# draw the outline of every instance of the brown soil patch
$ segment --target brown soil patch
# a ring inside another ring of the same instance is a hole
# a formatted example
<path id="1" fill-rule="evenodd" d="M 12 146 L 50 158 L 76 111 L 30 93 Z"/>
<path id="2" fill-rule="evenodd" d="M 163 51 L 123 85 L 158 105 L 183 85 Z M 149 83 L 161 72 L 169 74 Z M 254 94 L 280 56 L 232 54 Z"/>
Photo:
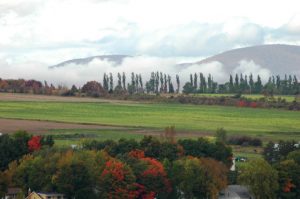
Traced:
<path id="1" fill-rule="evenodd" d="M 0 119 L 0 132 L 3 133 L 12 133 L 18 130 L 24 130 L 33 133 L 44 133 L 54 129 L 123 129 L 120 127 L 115 127 L 109 126 L 81 124 L 65 123 L 54 122 L 42 121 L 25 120 L 7 119 Z"/>

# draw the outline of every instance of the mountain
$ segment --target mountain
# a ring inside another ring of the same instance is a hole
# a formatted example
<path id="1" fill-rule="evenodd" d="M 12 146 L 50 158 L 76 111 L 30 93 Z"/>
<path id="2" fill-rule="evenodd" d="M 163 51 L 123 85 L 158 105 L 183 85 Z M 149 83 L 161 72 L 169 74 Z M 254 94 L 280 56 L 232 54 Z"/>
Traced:
<path id="1" fill-rule="evenodd" d="M 117 65 L 121 64 L 126 57 L 130 57 L 131 56 L 123 55 L 103 55 L 101 56 L 95 56 L 84 58 L 74 59 L 65 61 L 53 66 L 48 67 L 50 68 L 54 68 L 61 67 L 71 64 L 79 65 L 83 65 L 87 64 L 96 59 L 105 60 L 115 63 Z"/>
<path id="2" fill-rule="evenodd" d="M 300 76 L 300 46 L 290 45 L 272 44 L 270 45 L 264 45 L 241 48 L 236 49 L 227 51 L 194 63 L 184 63 L 174 66 L 176 70 L 183 70 L 188 67 L 192 65 L 198 65 L 205 64 L 213 62 L 219 62 L 223 64 L 223 68 L 226 73 L 231 73 L 240 66 L 241 61 L 251 62 L 252 63 L 260 66 L 260 69 L 265 69 L 269 71 L 274 75 L 295 74 Z M 58 64 L 50 67 L 51 68 L 63 67 L 69 64 L 73 64 L 82 65 L 87 64 L 92 61 L 96 59 L 105 60 L 112 62 L 116 65 L 121 64 L 124 59 L 132 56 L 122 55 L 104 55 L 102 56 L 96 56 L 85 58 L 68 60 Z M 242 72 L 246 69 L 248 69 L 252 72 L 247 64 L 238 72 Z"/>
<path id="3" fill-rule="evenodd" d="M 252 61 L 256 64 L 271 71 L 274 74 L 296 74 L 300 75 L 300 46 L 290 45 L 273 44 L 271 45 L 264 45 L 242 48 L 232 50 L 224 52 L 220 54 L 210 57 L 198 62 L 188 64 L 191 65 L 198 64 L 196 65 L 204 64 L 212 62 L 219 62 L 223 64 L 226 71 L 229 72 L 233 71 L 239 64 L 242 60 L 247 61 Z"/>

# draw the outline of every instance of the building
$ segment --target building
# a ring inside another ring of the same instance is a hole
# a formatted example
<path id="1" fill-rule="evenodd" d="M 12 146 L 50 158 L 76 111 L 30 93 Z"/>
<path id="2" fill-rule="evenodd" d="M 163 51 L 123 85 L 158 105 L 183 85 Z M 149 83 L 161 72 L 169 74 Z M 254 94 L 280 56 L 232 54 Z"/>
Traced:
<path id="1" fill-rule="evenodd" d="M 28 199 L 65 199 L 65 198 L 63 194 L 55 193 L 48 193 L 36 192 L 32 192 L 25 198 Z"/>
<path id="2" fill-rule="evenodd" d="M 19 188 L 8 188 L 7 193 L 5 195 L 4 199 L 16 199 L 18 195 L 19 196 L 21 194 L 23 194 L 21 189 Z"/>

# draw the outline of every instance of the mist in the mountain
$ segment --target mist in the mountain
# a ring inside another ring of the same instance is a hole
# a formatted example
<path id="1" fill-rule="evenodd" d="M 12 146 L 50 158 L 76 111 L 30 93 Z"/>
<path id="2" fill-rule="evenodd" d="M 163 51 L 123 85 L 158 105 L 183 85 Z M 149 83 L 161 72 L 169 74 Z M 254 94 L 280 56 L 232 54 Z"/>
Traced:
<path id="1" fill-rule="evenodd" d="M 95 59 L 89 63 L 84 65 L 71 64 L 51 69 L 45 64 L 37 62 L 30 62 L 19 64 L 10 64 L 4 61 L 0 62 L 1 68 L 0 78 L 7 79 L 11 78 L 16 79 L 22 78 L 25 79 L 35 79 L 41 81 L 46 81 L 55 85 L 63 85 L 70 86 L 74 84 L 77 86 L 81 86 L 88 81 L 94 80 L 102 82 L 103 74 L 106 73 L 112 73 L 116 82 L 118 72 L 122 73 L 125 72 L 127 77 L 127 82 L 130 82 L 131 73 L 141 74 L 143 78 L 143 81 L 148 81 L 152 72 L 157 71 L 171 75 L 174 83 L 176 74 L 180 75 L 181 85 L 190 80 L 190 74 L 198 73 L 202 73 L 207 77 L 209 73 L 213 76 L 214 80 L 220 83 L 226 82 L 229 78 L 229 74 L 241 73 L 249 75 L 251 73 L 255 76 L 260 75 L 265 82 L 272 73 L 268 70 L 256 64 L 252 61 L 241 60 L 238 66 L 237 65 L 233 71 L 227 71 L 221 62 L 213 62 L 205 64 L 193 64 L 185 66 L 178 65 L 178 60 L 171 58 L 164 58 L 140 56 L 131 57 L 125 58 L 121 64 L 117 65 L 113 62 L 105 60 Z"/>

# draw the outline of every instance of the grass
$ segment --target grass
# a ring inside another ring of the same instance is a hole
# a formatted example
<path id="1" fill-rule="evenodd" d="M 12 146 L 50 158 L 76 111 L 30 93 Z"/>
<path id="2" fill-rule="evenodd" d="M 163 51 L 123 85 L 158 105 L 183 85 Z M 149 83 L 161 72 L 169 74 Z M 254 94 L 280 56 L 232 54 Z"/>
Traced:
<path id="1" fill-rule="evenodd" d="M 0 101 L 0 117 L 5 118 L 41 120 L 80 123 L 100 124 L 133 127 L 162 129 L 169 125 L 175 125 L 177 131 L 210 132 L 214 132 L 217 128 L 224 127 L 229 133 L 236 134 L 246 134 L 256 136 L 262 136 L 266 135 L 282 137 L 286 133 L 293 137 L 294 135 L 298 137 L 300 133 L 300 112 L 274 109 L 260 109 L 214 106 L 208 106 L 173 104 L 135 104 L 117 103 L 113 102 L 109 103 L 62 102 L 22 102 Z"/>
<path id="2" fill-rule="evenodd" d="M 57 129 L 49 131 L 47 134 L 52 135 L 55 141 L 55 145 L 60 146 L 69 146 L 73 144 L 79 144 L 82 140 L 86 139 L 101 140 L 99 141 L 109 140 L 113 140 L 117 141 L 122 138 L 139 140 L 143 138 L 142 134 L 133 133 L 132 134 L 130 129 L 126 130 L 106 129 Z"/>

